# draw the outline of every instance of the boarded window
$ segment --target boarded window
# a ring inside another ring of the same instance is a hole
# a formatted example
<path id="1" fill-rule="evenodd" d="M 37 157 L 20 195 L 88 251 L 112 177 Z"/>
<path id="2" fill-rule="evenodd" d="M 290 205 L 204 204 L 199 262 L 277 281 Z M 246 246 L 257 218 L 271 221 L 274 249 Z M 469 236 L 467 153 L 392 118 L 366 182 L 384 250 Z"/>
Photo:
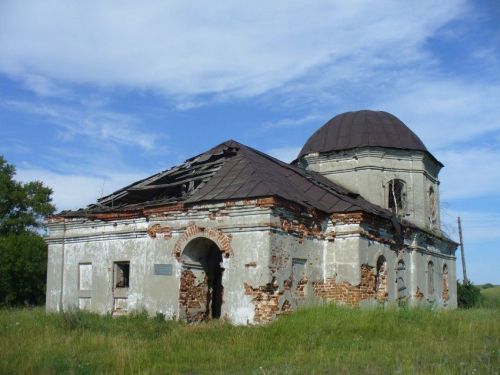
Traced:
<path id="1" fill-rule="evenodd" d="M 396 270 L 397 297 L 401 300 L 406 299 L 407 295 L 406 284 L 405 279 L 406 277 L 405 272 L 406 274 L 406 269 L 404 261 L 400 260 L 397 265 Z"/>
<path id="2" fill-rule="evenodd" d="M 79 290 L 86 291 L 88 291 L 92 289 L 92 264 L 90 263 L 80 263 L 79 266 Z"/>
<path id="3" fill-rule="evenodd" d="M 428 298 L 429 298 L 433 297 L 434 293 L 434 266 L 433 262 L 429 262 L 428 265 L 428 284 L 427 282 L 428 288 Z"/>
<path id="4" fill-rule="evenodd" d="M 303 279 L 304 279 L 306 275 L 305 268 L 306 264 L 306 260 L 304 259 L 293 258 L 292 261 L 292 282 L 293 287 L 296 287 L 297 283 Z"/>
<path id="5" fill-rule="evenodd" d="M 406 196 L 405 185 L 404 181 L 398 179 L 394 179 L 389 182 L 388 187 L 388 207 L 396 211 L 396 212 L 404 209 L 406 204 Z"/>
<path id="6" fill-rule="evenodd" d="M 130 264 L 130 262 L 126 261 L 128 262 L 115 262 L 114 265 L 114 284 L 115 288 L 128 288 L 129 286 Z"/>
<path id="7" fill-rule="evenodd" d="M 292 273 L 291 277 L 292 281 L 292 285 L 291 286 L 294 291 L 298 297 L 305 297 L 307 292 L 307 284 L 308 280 L 306 274 L 306 259 L 294 258 L 292 260 Z"/>

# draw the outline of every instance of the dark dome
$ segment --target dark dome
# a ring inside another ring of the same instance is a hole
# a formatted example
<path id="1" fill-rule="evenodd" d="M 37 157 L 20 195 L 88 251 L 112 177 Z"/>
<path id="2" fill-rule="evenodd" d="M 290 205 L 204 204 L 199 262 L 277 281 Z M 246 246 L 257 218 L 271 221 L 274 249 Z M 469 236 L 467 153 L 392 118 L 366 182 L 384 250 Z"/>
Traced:
<path id="1" fill-rule="evenodd" d="M 412 132 L 403 122 L 393 115 L 382 111 L 361 110 L 343 113 L 336 116 L 329 121 L 311 136 L 302 149 L 298 157 L 299 159 L 303 156 L 312 153 L 318 153 L 343 150 L 369 146 L 423 151 L 428 152 L 425 146 L 415 133 Z"/>

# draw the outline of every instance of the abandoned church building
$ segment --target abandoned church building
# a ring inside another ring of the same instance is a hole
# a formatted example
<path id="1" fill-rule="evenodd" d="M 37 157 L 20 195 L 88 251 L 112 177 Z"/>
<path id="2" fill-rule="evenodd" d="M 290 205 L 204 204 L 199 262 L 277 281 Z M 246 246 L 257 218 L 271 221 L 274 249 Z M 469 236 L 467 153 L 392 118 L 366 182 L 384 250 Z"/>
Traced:
<path id="1" fill-rule="evenodd" d="M 177 166 L 127 186 L 83 209 L 63 212 L 47 220 L 49 249 L 47 291 L 47 309 L 52 311 L 77 307 L 100 313 L 122 314 L 133 311 L 146 311 L 153 315 L 161 312 L 168 318 L 196 322 L 212 318 L 224 318 L 235 324 L 255 324 L 270 321 L 280 315 L 304 306 L 327 302 L 356 306 L 409 305 L 423 304 L 443 308 L 456 308 L 455 244 L 440 230 L 439 171 L 443 166 L 408 127 L 396 117 L 386 112 L 363 110 L 340 114 L 329 121 L 308 139 L 295 161 L 289 164 L 235 141 L 227 141 Z"/>

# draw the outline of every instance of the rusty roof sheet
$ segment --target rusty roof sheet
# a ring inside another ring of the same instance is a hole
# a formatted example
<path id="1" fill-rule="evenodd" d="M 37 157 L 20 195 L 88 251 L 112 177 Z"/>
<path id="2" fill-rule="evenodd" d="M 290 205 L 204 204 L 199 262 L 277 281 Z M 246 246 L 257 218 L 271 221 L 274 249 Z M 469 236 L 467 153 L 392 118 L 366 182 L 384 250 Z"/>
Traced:
<path id="1" fill-rule="evenodd" d="M 367 201 L 358 195 L 340 187 L 318 173 L 307 171 L 274 158 L 264 153 L 234 141 L 230 140 L 219 145 L 206 152 L 188 160 L 183 164 L 136 182 L 101 199 L 86 209 L 78 211 L 82 214 L 94 212 L 108 212 L 182 202 L 186 205 L 204 202 L 212 202 L 275 196 L 301 205 L 307 208 L 314 208 L 326 213 L 363 211 L 387 218 L 391 218 L 391 212 Z M 77 212 L 68 212 L 64 214 L 71 216 Z"/>

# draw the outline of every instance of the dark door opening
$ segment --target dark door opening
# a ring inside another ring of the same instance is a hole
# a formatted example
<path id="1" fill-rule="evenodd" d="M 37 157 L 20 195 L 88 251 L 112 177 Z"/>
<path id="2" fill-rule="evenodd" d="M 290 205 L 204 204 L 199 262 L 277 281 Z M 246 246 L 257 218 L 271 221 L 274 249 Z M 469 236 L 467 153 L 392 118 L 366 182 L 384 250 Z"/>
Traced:
<path id="1" fill-rule="evenodd" d="M 181 260 L 183 264 L 183 269 L 181 277 L 181 287 L 179 299 L 181 310 L 187 320 L 191 322 L 202 321 L 210 318 L 216 319 L 220 318 L 221 314 L 223 299 L 223 287 L 222 282 L 223 268 L 221 267 L 222 257 L 219 247 L 212 241 L 204 237 L 200 237 L 189 242 L 183 252 Z"/>

